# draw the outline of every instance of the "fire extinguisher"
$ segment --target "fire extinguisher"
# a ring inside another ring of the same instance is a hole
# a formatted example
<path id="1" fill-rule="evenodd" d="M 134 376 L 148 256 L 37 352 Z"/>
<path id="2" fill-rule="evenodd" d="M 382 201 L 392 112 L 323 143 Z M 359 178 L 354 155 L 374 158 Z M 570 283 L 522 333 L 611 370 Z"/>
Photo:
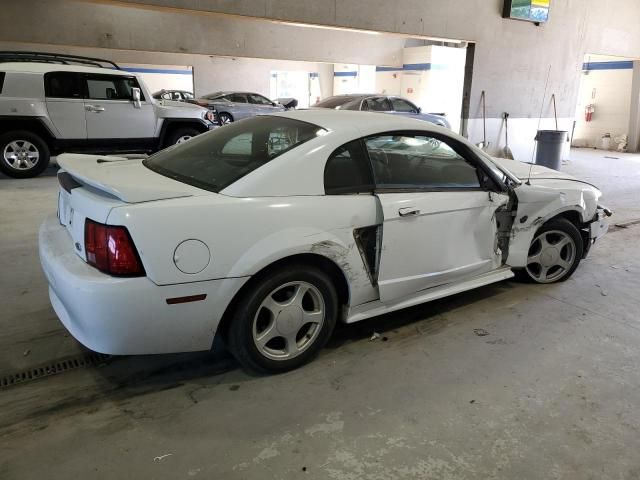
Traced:
<path id="1" fill-rule="evenodd" d="M 585 107 L 585 120 L 586 122 L 590 122 L 593 120 L 593 116 L 595 111 L 595 106 L 594 104 L 590 104 Z"/>

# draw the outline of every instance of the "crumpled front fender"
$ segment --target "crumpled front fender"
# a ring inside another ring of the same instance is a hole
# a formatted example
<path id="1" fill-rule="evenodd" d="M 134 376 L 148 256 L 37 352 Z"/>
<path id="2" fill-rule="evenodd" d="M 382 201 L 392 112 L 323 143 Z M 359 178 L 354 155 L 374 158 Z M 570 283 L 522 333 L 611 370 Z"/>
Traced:
<path id="1" fill-rule="evenodd" d="M 596 188 L 584 183 L 557 179 L 559 180 L 546 180 L 542 183 L 523 184 L 517 187 L 514 191 L 518 199 L 517 213 L 512 227 L 507 264 L 512 267 L 525 267 L 529 248 L 538 229 L 552 218 L 569 211 L 577 212 L 582 222 L 587 223 L 595 216 L 601 192 Z"/>

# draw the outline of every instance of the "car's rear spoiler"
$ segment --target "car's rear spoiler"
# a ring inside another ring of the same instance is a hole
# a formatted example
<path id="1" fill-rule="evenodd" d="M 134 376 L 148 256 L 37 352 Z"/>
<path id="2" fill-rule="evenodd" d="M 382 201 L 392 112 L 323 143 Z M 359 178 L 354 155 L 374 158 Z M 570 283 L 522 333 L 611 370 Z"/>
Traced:
<path id="1" fill-rule="evenodd" d="M 186 197 L 204 193 L 204 191 L 156 173 L 145 167 L 140 159 L 133 160 L 121 157 L 77 154 L 63 154 L 58 157 L 58 163 L 63 171 L 68 172 L 76 182 L 93 188 L 127 203 L 135 203 L 173 198 Z"/>

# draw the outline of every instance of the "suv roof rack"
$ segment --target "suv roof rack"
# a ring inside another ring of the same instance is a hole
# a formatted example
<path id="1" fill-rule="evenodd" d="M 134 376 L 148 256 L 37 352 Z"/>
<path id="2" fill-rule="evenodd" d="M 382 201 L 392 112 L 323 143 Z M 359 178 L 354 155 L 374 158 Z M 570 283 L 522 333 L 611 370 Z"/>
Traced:
<path id="1" fill-rule="evenodd" d="M 88 65 L 101 68 L 114 68 L 120 70 L 120 67 L 112 61 L 98 58 L 64 54 L 43 52 L 21 51 L 0 51 L 0 63 L 13 62 L 31 62 L 69 64 L 72 63 L 84 65 Z"/>

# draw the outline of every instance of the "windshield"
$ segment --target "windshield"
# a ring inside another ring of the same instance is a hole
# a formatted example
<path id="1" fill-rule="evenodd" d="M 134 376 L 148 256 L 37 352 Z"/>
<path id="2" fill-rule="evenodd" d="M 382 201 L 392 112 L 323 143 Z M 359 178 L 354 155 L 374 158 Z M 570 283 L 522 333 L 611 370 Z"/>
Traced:
<path id="1" fill-rule="evenodd" d="M 501 165 L 492 157 L 482 150 L 478 148 L 476 152 L 486 160 L 485 163 L 488 167 L 492 169 L 495 175 L 505 184 L 508 178 L 515 186 L 522 183 L 521 179 L 511 172 L 505 167 Z"/>
<path id="2" fill-rule="evenodd" d="M 324 129 L 316 125 L 284 117 L 270 116 L 258 116 L 225 126 L 164 150 L 152 156 L 143 162 L 146 167 L 160 174 L 197 187 L 216 192 L 221 190 L 280 155 L 324 133 Z"/>
<path id="3" fill-rule="evenodd" d="M 330 108 L 334 109 L 355 100 L 359 100 L 359 97 L 351 96 L 338 96 L 334 97 L 330 97 L 315 104 L 315 107 Z"/>

